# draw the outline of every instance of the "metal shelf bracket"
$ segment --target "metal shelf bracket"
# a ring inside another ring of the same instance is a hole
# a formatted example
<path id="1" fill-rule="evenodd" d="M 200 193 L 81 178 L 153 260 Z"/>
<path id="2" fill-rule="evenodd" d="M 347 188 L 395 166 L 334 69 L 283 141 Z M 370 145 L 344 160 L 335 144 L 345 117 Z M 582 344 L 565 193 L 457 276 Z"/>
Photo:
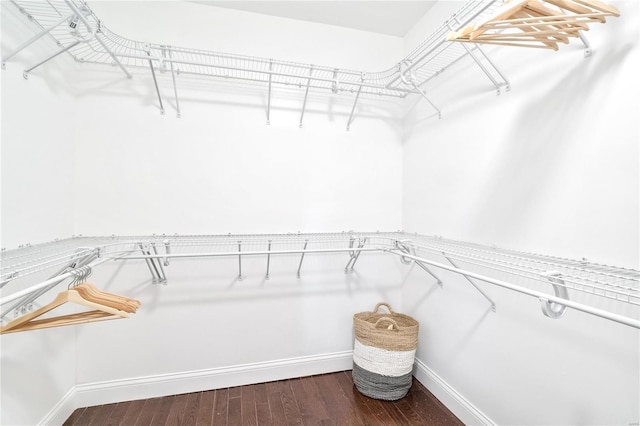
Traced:
<path id="1" fill-rule="evenodd" d="M 152 283 L 154 284 L 161 283 L 165 285 L 167 284 L 166 276 L 159 257 L 157 249 L 154 243 L 151 243 L 147 246 L 140 242 L 138 245 L 143 255 L 149 257 L 145 257 L 145 261 L 148 267 L 152 277 Z M 155 257 L 152 257 L 151 250 L 153 250 Z"/>
<path id="2" fill-rule="evenodd" d="M 496 306 L 494 301 L 490 298 L 489 298 L 487 294 L 474 283 L 468 275 L 462 274 L 463 277 L 481 294 L 484 298 L 488 300 L 491 305 L 491 311 L 496 312 Z M 460 269 L 452 260 L 443 253 L 443 257 L 455 268 Z"/>
<path id="3" fill-rule="evenodd" d="M 349 254 L 350 258 L 345 268 L 345 273 L 353 272 L 355 264 L 359 257 L 362 252 L 360 251 L 350 251 Z M 362 239 L 358 239 L 357 249 L 363 248 L 367 241 L 366 236 Z M 355 238 L 351 237 L 350 240 L 349 247 L 354 248 Z"/>
<path id="4" fill-rule="evenodd" d="M 300 274 L 301 268 L 305 255 L 309 239 L 306 239 L 304 245 L 300 260 L 299 265 L 297 271 L 297 277 L 300 278 Z"/>
<path id="5" fill-rule="evenodd" d="M 401 256 L 401 262 L 405 264 L 409 264 L 413 262 L 430 275 L 434 278 L 439 286 L 442 287 L 443 283 L 441 279 L 437 276 L 422 262 L 416 259 L 409 259 Z M 397 249 L 404 253 L 409 254 L 415 256 L 415 250 L 409 247 L 405 242 L 396 240 L 394 244 Z"/>
<path id="6" fill-rule="evenodd" d="M 544 315 L 550 318 L 555 319 L 559 318 L 564 315 L 564 314 L 568 306 L 552 302 L 540 297 L 541 307 Z M 555 296 L 568 300 L 570 299 L 564 282 L 560 277 L 561 273 L 553 271 L 544 274 L 549 280 L 553 287 Z"/>

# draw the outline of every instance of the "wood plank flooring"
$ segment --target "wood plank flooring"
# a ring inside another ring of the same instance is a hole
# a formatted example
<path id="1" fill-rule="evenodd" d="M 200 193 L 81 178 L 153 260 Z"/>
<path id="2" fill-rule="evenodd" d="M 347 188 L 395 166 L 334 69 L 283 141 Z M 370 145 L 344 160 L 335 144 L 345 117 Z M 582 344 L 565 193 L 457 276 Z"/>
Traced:
<path id="1" fill-rule="evenodd" d="M 63 425 L 68 426 L 87 426 L 206 425 L 274 425 L 323 425 L 462 425 L 461 421 L 457 418 L 425 388 L 415 378 L 408 396 L 398 401 L 390 402 L 371 399 L 360 394 L 354 387 L 350 371 L 237 387 L 118 403 L 77 409 Z"/>

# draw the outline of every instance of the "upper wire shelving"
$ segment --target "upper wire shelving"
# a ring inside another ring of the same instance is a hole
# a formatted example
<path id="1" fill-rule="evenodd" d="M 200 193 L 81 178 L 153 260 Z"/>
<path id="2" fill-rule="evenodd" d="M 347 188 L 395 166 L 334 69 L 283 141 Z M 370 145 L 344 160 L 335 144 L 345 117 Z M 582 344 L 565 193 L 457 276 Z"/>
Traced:
<path id="1" fill-rule="evenodd" d="M 103 263 L 130 260 L 145 261 L 153 282 L 166 283 L 170 280 L 170 266 L 173 259 L 229 257 L 237 258 L 237 278 L 243 279 L 243 260 L 248 256 L 261 256 L 265 261 L 265 277 L 269 278 L 272 257 L 283 255 L 296 255 L 296 272 L 299 277 L 306 255 L 328 255 L 343 256 L 345 273 L 352 272 L 360 256 L 374 253 L 397 256 L 404 264 L 416 264 L 430 274 L 438 283 L 442 283 L 438 270 L 442 269 L 462 275 L 496 308 L 485 288 L 475 285 L 478 280 L 539 298 L 545 315 L 555 318 L 560 317 L 568 307 L 635 327 L 640 329 L 639 312 L 628 317 L 597 307 L 605 304 L 597 300 L 614 300 L 636 310 L 640 307 L 640 271 L 595 263 L 584 260 L 574 260 L 428 236 L 399 232 L 374 232 L 308 233 L 239 235 L 173 235 L 90 237 L 78 237 L 5 251 L 1 253 L 2 270 L 0 274 L 2 282 L 1 317 L 20 309 L 24 311 L 41 296 L 65 280 L 70 280 Z M 571 300 L 578 294 L 585 294 L 588 305 Z M 517 286 L 496 277 L 519 281 Z M 552 287 L 554 294 L 548 293 Z"/>
<path id="2" fill-rule="evenodd" d="M 374 95 L 392 98 L 403 98 L 410 94 L 422 95 L 440 114 L 440 109 L 428 99 L 423 87 L 425 83 L 465 56 L 470 55 L 499 91 L 503 87 L 509 88 L 509 83 L 479 47 L 447 42 L 446 37 L 449 32 L 489 15 L 502 4 L 502 0 L 471 0 L 437 29 L 408 55 L 389 69 L 375 72 L 369 72 L 266 58 L 136 41 L 114 33 L 99 19 L 86 2 L 78 0 L 48 0 L 44 1 L 10 0 L 25 16 L 37 26 L 40 33 L 2 57 L 2 64 L 40 37 L 48 36 L 60 48 L 49 57 L 25 70 L 25 78 L 34 69 L 66 51 L 76 62 L 119 67 L 128 77 L 132 77 L 131 69 L 149 70 L 153 78 L 161 110 L 164 113 L 164 106 L 158 86 L 157 71 L 171 74 L 178 117 L 180 112 L 176 79 L 182 76 L 194 75 L 261 83 L 268 89 L 267 123 L 270 117 L 271 89 L 273 85 L 297 86 L 305 89 L 303 112 L 309 89 L 356 94 L 347 128 L 350 124 L 360 95 Z"/>

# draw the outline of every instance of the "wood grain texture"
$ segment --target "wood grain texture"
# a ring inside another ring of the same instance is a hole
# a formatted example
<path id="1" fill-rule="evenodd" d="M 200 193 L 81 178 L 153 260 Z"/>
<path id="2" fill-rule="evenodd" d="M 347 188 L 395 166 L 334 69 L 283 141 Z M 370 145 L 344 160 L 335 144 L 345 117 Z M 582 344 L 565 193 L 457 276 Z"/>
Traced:
<path id="1" fill-rule="evenodd" d="M 132 426 L 159 425 L 194 425 L 199 426 L 222 425 L 236 426 L 245 425 L 271 426 L 292 425 L 319 425 L 326 426 L 349 425 L 385 426 L 392 425 L 424 425 L 428 426 L 453 425 L 459 426 L 463 423 L 458 419 L 420 383 L 415 378 L 411 389 L 406 397 L 398 401 L 382 401 L 369 398 L 359 393 L 353 384 L 351 370 L 336 373 L 237 387 L 133 401 L 77 409 L 65 422 L 64 426 L 97 425 Z"/>

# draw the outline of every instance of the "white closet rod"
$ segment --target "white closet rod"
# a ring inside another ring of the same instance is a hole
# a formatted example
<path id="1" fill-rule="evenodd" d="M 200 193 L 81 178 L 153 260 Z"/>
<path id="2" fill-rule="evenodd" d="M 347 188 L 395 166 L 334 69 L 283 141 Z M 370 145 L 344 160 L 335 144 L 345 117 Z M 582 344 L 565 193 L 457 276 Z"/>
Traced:
<path id="1" fill-rule="evenodd" d="M 436 262 L 420 257 L 408 254 L 401 251 L 393 250 L 384 250 L 401 257 L 410 259 L 466 276 L 467 277 L 473 278 L 511 290 L 525 294 L 537 298 L 542 302 L 551 302 L 603 318 L 639 329 L 640 329 L 640 320 L 630 318 L 585 305 L 569 300 L 508 283 L 504 281 L 495 279 L 463 269 Z"/>
<path id="2" fill-rule="evenodd" d="M 147 255 L 143 256 L 129 256 L 115 257 L 114 260 L 144 259 L 183 258 L 217 257 L 245 255 L 287 254 L 357 252 L 366 251 L 370 252 L 379 251 L 389 253 L 453 272 L 469 278 L 473 278 L 511 290 L 537 298 L 544 303 L 554 303 L 629 326 L 640 329 L 640 321 L 592 307 L 566 299 L 512 284 L 469 271 L 465 269 L 447 265 L 420 257 L 408 254 L 401 251 L 393 250 L 379 247 L 379 248 L 322 249 L 265 251 L 208 253 Z"/>
<path id="3" fill-rule="evenodd" d="M 368 252 L 381 251 L 387 251 L 382 248 L 357 248 L 334 249 L 312 249 L 290 250 L 278 250 L 246 251 L 224 252 L 194 253 L 172 254 L 123 256 L 113 257 L 113 260 L 130 260 L 153 259 L 178 258 L 190 258 L 213 257 L 219 257 L 257 255 L 265 255 L 294 254 L 317 253 L 334 253 L 355 252 L 370 251 Z"/>

